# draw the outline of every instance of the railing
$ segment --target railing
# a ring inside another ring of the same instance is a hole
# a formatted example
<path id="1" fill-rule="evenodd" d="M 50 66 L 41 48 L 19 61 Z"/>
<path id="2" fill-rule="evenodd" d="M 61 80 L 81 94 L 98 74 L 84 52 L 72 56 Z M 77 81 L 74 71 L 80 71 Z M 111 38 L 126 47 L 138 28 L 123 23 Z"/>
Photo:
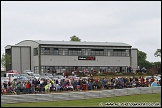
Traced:
<path id="1" fill-rule="evenodd" d="M 48 101 L 52 101 L 69 100 L 77 100 L 82 99 L 99 98 L 103 98 L 117 96 L 122 96 L 136 94 L 140 94 L 157 93 L 161 93 L 161 86 L 158 87 L 142 87 L 132 88 L 116 89 L 107 90 L 95 91 L 87 91 L 73 92 L 59 93 L 43 94 L 30 94 L 14 95 L 1 95 L 1 104 L 10 103 L 29 102 L 33 102 Z"/>

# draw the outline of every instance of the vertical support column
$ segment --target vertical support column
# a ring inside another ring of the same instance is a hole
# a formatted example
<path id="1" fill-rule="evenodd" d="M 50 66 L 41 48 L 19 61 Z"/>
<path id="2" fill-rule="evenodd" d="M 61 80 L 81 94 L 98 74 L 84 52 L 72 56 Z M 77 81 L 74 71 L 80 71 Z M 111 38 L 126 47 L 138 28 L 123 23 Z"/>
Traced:
<path id="1" fill-rule="evenodd" d="M 38 64 L 39 70 L 39 74 L 41 74 L 41 45 L 39 45 L 38 48 Z"/>
<path id="2" fill-rule="evenodd" d="M 20 71 L 22 74 L 22 57 L 21 50 L 21 46 L 19 47 L 20 49 Z"/>

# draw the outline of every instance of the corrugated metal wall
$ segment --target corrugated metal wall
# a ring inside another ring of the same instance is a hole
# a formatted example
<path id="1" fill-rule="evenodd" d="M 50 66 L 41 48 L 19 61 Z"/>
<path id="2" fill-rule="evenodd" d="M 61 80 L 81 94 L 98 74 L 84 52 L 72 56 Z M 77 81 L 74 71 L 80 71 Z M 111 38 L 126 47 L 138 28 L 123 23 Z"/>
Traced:
<path id="1" fill-rule="evenodd" d="M 34 71 L 34 66 L 38 66 L 39 65 L 39 61 L 38 56 L 35 56 L 33 55 L 34 51 L 33 53 L 33 48 L 37 48 L 39 44 L 33 41 L 29 40 L 24 40 L 26 41 L 23 41 L 17 44 L 20 45 L 25 45 L 29 46 L 30 44 L 31 48 L 31 54 L 30 52 L 31 56 L 31 70 Z"/>
<path id="2" fill-rule="evenodd" d="M 21 55 L 22 67 L 22 71 L 26 70 L 30 70 L 30 48 L 28 47 L 21 47 Z"/>
<path id="3" fill-rule="evenodd" d="M 15 70 L 20 71 L 18 72 L 23 72 L 25 70 L 30 70 L 30 47 L 14 46 L 16 47 L 12 46 L 12 69 Z"/>
<path id="4" fill-rule="evenodd" d="M 96 60 L 78 60 L 78 56 L 59 56 L 41 55 L 41 65 L 58 66 L 130 66 L 130 57 L 116 57 L 96 56 Z"/>
<path id="5" fill-rule="evenodd" d="M 133 49 L 131 50 L 132 62 L 132 67 L 133 69 L 137 69 L 138 65 L 137 60 L 137 49 Z"/>
<path id="6" fill-rule="evenodd" d="M 21 71 L 20 67 L 21 69 L 20 64 L 20 47 L 12 47 L 12 70 L 16 70 L 20 72 Z"/>

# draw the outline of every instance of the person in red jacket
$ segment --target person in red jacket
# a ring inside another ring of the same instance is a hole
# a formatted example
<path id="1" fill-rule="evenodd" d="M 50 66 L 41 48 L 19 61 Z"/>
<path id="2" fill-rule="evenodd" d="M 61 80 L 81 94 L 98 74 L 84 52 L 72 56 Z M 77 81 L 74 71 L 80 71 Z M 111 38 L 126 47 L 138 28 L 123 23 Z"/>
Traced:
<path id="1" fill-rule="evenodd" d="M 30 82 L 28 81 L 25 86 L 26 88 L 26 93 L 29 94 L 30 88 Z"/>

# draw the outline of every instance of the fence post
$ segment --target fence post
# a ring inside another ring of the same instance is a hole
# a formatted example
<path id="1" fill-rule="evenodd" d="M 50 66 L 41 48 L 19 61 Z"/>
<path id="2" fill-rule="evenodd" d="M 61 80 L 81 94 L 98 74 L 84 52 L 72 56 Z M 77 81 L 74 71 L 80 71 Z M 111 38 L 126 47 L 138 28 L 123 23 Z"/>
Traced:
<path id="1" fill-rule="evenodd" d="M 35 99 L 37 103 L 37 99 L 38 100 L 36 96 L 38 95 L 35 95 Z"/>
<path id="2" fill-rule="evenodd" d="M 151 86 L 152 92 L 153 94 L 153 88 Z"/>
<path id="3" fill-rule="evenodd" d="M 84 94 L 84 100 L 85 98 L 85 92 Z"/>
<path id="4" fill-rule="evenodd" d="M 127 89 L 127 96 L 128 94 L 128 87 Z"/>
<path id="5" fill-rule="evenodd" d="M 52 98 L 54 102 L 54 94 L 52 94 Z"/>
<path id="6" fill-rule="evenodd" d="M 18 100 L 17 104 L 18 102 L 19 104 L 19 96 L 18 97 L 17 101 Z"/>

